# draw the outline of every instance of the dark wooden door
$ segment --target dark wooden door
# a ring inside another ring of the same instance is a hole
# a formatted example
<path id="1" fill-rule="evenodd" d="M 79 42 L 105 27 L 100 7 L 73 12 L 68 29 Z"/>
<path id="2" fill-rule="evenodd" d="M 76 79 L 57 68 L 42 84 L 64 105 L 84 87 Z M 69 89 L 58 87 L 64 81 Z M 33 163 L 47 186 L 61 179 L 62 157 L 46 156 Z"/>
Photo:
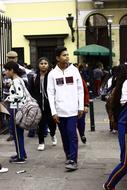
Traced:
<path id="1" fill-rule="evenodd" d="M 43 57 L 44 57 L 48 58 L 49 62 L 53 65 L 55 65 L 56 61 L 55 56 L 55 48 L 57 47 L 38 47 L 38 51 L 37 49 L 38 54 L 38 58 Z"/>
<path id="2" fill-rule="evenodd" d="M 104 46 L 108 48 L 109 47 L 108 38 L 108 27 L 106 26 L 98 26 L 100 27 L 96 26 L 87 26 L 86 29 L 86 45 L 92 44 L 96 44 Z"/>
<path id="3" fill-rule="evenodd" d="M 108 27 L 106 26 L 90 26 L 90 27 L 88 26 L 86 30 L 86 45 L 95 44 L 96 44 L 109 48 L 109 42 L 108 31 Z M 93 63 L 100 61 L 102 62 L 105 69 L 108 69 L 109 65 L 109 57 L 105 56 L 89 56 L 85 58 L 87 59 L 86 60 L 89 62 L 95 62 Z"/>
<path id="4" fill-rule="evenodd" d="M 127 34 L 127 26 L 123 25 L 121 25 L 120 28 L 120 64 L 123 64 L 127 58 L 127 36 L 126 38 Z"/>
<path id="5" fill-rule="evenodd" d="M 54 34 L 52 35 L 34 35 L 30 36 L 32 35 L 25 36 L 30 42 L 30 60 L 32 67 L 36 68 L 36 64 L 38 59 L 39 58 L 43 56 L 48 58 L 51 64 L 55 65 L 55 48 L 59 47 L 60 46 L 64 46 L 64 39 L 69 35 L 67 34 Z"/>

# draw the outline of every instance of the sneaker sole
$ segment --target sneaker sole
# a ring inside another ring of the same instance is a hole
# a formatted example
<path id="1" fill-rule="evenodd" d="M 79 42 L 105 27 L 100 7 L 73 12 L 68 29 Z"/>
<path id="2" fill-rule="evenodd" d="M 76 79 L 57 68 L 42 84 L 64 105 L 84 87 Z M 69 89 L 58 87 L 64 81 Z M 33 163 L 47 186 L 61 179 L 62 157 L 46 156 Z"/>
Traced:
<path id="1" fill-rule="evenodd" d="M 25 164 L 27 162 L 25 161 L 16 161 L 12 162 L 14 161 L 9 161 L 10 163 L 15 164 Z"/>
<path id="2" fill-rule="evenodd" d="M 39 151 L 44 151 L 46 149 L 36 149 Z"/>
<path id="3" fill-rule="evenodd" d="M 11 156 L 10 159 L 16 159 L 18 157 L 16 156 Z M 27 157 L 25 157 L 24 159 L 26 162 L 27 158 Z"/>
<path id="4" fill-rule="evenodd" d="M 52 144 L 52 146 L 56 146 L 58 144 Z"/>
<path id="5" fill-rule="evenodd" d="M 71 167 L 70 167 L 66 165 L 65 168 L 68 170 L 73 171 L 78 169 L 78 167 L 75 168 Z"/>
<path id="6" fill-rule="evenodd" d="M 37 148 L 38 151 L 44 151 L 45 150 L 45 146 L 44 148 Z"/>
<path id="7" fill-rule="evenodd" d="M 16 164 L 25 164 L 27 162 L 21 161 L 23 162 L 20 161 L 18 162 L 11 162 L 9 163 Z"/>

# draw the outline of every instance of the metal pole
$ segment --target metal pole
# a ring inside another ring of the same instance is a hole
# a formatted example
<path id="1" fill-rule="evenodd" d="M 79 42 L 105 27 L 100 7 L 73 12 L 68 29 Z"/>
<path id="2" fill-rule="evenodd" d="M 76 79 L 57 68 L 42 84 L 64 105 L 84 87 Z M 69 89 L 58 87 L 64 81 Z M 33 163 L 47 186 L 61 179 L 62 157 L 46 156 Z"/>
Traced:
<path id="1" fill-rule="evenodd" d="M 91 131 L 95 131 L 95 127 L 94 114 L 94 110 L 93 97 L 93 93 L 90 89 L 89 93 L 90 97 L 90 102 L 89 100 L 90 104 L 89 106 L 90 110 L 89 108 L 90 112 L 90 125 Z"/>
<path id="2" fill-rule="evenodd" d="M 78 21 L 78 0 L 75 0 L 76 6 L 76 26 L 77 40 L 77 50 L 79 47 L 79 34 Z M 79 55 L 77 55 L 77 62 L 79 65 Z"/>
<path id="3" fill-rule="evenodd" d="M 112 36 L 111 27 L 111 23 L 109 23 L 109 53 L 110 51 L 109 56 L 109 66 L 110 72 L 111 74 L 112 66 Z"/>
<path id="4" fill-rule="evenodd" d="M 92 68 L 89 67 L 89 95 L 90 99 L 89 102 L 89 106 L 90 120 L 90 127 L 91 131 L 95 131 L 95 127 L 94 114 L 94 106 L 93 99 L 94 95 L 93 92 L 94 94 L 93 90 L 94 92 L 93 85 L 93 73 Z"/>

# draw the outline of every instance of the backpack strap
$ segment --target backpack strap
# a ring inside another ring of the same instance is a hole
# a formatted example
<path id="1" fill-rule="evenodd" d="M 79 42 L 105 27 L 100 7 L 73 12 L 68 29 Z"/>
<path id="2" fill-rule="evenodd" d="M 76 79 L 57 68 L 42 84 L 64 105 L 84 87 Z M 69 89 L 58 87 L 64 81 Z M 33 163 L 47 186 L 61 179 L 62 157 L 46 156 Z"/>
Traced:
<path id="1" fill-rule="evenodd" d="M 23 90 L 27 99 L 31 100 L 32 98 L 24 83 L 24 81 L 20 78 L 19 77 L 20 82 L 21 86 L 22 84 Z"/>
<path id="2" fill-rule="evenodd" d="M 23 88 L 23 90 L 25 94 L 27 101 L 32 101 L 36 102 L 36 101 L 31 95 L 27 89 L 25 85 L 23 80 L 20 78 L 19 79 Z"/>

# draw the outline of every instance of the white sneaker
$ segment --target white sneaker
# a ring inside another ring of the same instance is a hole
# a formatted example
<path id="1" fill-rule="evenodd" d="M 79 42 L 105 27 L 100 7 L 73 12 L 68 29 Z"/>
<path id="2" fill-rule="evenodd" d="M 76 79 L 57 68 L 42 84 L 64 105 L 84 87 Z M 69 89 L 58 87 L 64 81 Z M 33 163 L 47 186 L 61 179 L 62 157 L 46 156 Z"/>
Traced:
<path id="1" fill-rule="evenodd" d="M 57 144 L 57 139 L 55 135 L 52 137 L 51 138 L 53 147 L 54 146 L 58 145 Z"/>
<path id="2" fill-rule="evenodd" d="M 43 151 L 45 148 L 45 144 L 39 144 L 38 148 L 36 148 L 40 151 Z"/>
<path id="3" fill-rule="evenodd" d="M 8 172 L 8 168 L 1 167 L 3 168 L 0 169 L 0 173 L 4 173 Z"/>
<path id="4" fill-rule="evenodd" d="M 50 133 L 50 129 L 48 127 L 47 132 Z"/>
<path id="5" fill-rule="evenodd" d="M 118 133 L 116 132 L 118 131 L 113 129 L 112 132 L 114 134 Z"/>

